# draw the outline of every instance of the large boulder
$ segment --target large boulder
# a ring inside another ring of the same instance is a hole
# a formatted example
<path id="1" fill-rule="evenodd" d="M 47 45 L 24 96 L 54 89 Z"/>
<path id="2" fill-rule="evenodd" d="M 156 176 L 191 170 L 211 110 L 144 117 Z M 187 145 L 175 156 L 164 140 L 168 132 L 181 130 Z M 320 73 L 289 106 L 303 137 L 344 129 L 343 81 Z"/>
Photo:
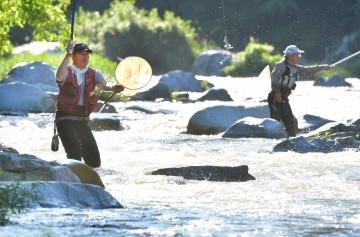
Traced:
<path id="1" fill-rule="evenodd" d="M 76 175 L 68 168 L 63 166 L 52 164 L 48 162 L 31 155 L 4 152 L 0 152 L 0 180 L 3 181 L 52 181 L 71 182 L 75 182 L 79 183 L 80 181 Z"/>
<path id="2" fill-rule="evenodd" d="M 131 100 L 152 101 L 154 101 L 158 99 L 171 100 L 171 93 L 169 88 L 165 83 L 161 83 L 161 82 L 156 85 L 148 90 L 143 92 L 140 92 L 131 97 Z"/>
<path id="3" fill-rule="evenodd" d="M 42 181 L 40 182 L 19 182 L 19 188 L 25 189 L 30 193 L 30 197 L 26 197 L 30 208 L 87 208 L 96 209 L 119 208 L 124 208 L 118 201 L 102 188 L 95 185 L 61 182 L 56 182 L 48 181 L 46 182 Z M 0 182 L 0 187 L 11 184 L 8 182 Z"/>
<path id="4" fill-rule="evenodd" d="M 195 166 L 175 168 L 169 168 L 161 169 L 151 172 L 151 175 L 179 176 L 183 177 L 184 179 L 191 180 L 203 180 L 221 182 L 242 182 L 256 179 L 252 175 L 248 173 L 248 166 L 244 165 L 242 166 L 232 167 L 210 166 Z"/>
<path id="5" fill-rule="evenodd" d="M 123 126 L 121 125 L 120 118 L 118 114 L 106 113 L 92 113 L 91 115 L 90 126 L 93 131 L 101 131 L 112 130 L 119 131 L 124 130 Z"/>
<path id="6" fill-rule="evenodd" d="M 211 88 L 202 95 L 197 101 L 233 101 L 233 100 L 226 90 L 221 88 L 217 89 L 218 88 Z"/>
<path id="7" fill-rule="evenodd" d="M 194 62 L 192 72 L 197 75 L 210 76 L 224 76 L 223 68 L 229 65 L 230 65 L 232 57 L 230 52 L 221 50 L 208 50 L 199 56 Z"/>
<path id="8" fill-rule="evenodd" d="M 282 124 L 276 120 L 265 118 L 267 119 L 262 119 L 250 117 L 245 117 L 247 118 L 240 119 L 224 132 L 223 137 L 226 138 L 274 138 L 278 139 L 287 137 L 287 134 Z"/>
<path id="9" fill-rule="evenodd" d="M 325 153 L 342 151 L 346 149 L 354 149 L 358 151 L 360 150 L 360 119 L 352 124 L 348 125 L 340 124 L 334 126 L 329 129 L 312 136 L 304 137 L 299 137 L 284 141 L 274 147 L 274 152 L 283 152 L 292 151 L 300 153 L 315 152 L 320 152 Z"/>
<path id="10" fill-rule="evenodd" d="M 350 87 L 351 85 L 350 83 L 346 82 L 346 81 L 343 77 L 336 75 L 337 76 L 327 77 L 323 77 L 315 81 L 314 82 L 314 86 L 331 87 Z"/>
<path id="11" fill-rule="evenodd" d="M 163 75 L 159 81 L 167 85 L 171 91 L 176 90 L 182 91 L 201 92 L 207 89 L 208 88 L 213 87 L 213 85 L 205 81 L 197 80 L 195 77 L 195 75 L 189 72 L 185 72 L 180 70 L 175 70 L 177 71 L 172 71 L 167 74 Z"/>
<path id="12" fill-rule="evenodd" d="M 64 166 L 69 168 L 79 179 L 81 183 L 86 184 L 91 184 L 99 186 L 103 188 L 105 188 L 105 187 L 100 177 L 96 171 L 87 165 L 80 161 L 69 159 L 65 159 L 67 160 L 63 160 L 59 161 L 60 164 Z"/>
<path id="13" fill-rule="evenodd" d="M 187 133 L 191 134 L 200 135 L 205 135 L 218 134 L 224 131 L 237 121 L 242 118 L 246 117 L 265 118 L 269 118 L 269 110 L 267 105 L 262 105 L 260 106 L 249 107 L 241 106 L 217 106 L 206 108 L 195 113 L 190 119 L 187 128 Z"/>
<path id="14" fill-rule="evenodd" d="M 32 112 L 36 113 L 41 112 L 55 112 L 55 101 L 53 97 L 45 92 L 29 84 L 22 82 L 12 82 L 10 83 L 0 84 L 0 111 L 11 111 Z"/>
<path id="15" fill-rule="evenodd" d="M 36 61 L 29 63 L 20 63 L 15 66 L 8 74 L 0 84 L 4 84 L 14 82 L 21 82 L 26 83 L 45 92 L 58 93 L 58 87 L 56 83 L 56 75 L 55 77 L 56 69 L 49 64 L 42 62 Z M 20 94 L 16 94 L 17 96 Z"/>

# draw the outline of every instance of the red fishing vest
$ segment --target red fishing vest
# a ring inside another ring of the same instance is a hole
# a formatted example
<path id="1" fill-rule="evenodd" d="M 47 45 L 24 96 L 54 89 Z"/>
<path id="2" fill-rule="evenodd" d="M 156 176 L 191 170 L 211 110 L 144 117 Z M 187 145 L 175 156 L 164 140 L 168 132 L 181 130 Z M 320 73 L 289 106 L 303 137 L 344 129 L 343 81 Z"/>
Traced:
<path id="1" fill-rule="evenodd" d="M 80 98 L 80 87 L 77 83 L 76 77 L 71 68 L 72 67 L 68 67 L 68 76 L 65 81 L 63 85 L 60 87 L 60 91 L 58 96 L 57 107 L 58 111 L 69 114 L 77 115 L 79 111 L 77 110 L 79 109 L 78 105 Z M 92 112 L 96 111 L 98 99 L 95 95 L 95 85 L 96 87 L 95 78 L 95 70 L 89 67 L 85 75 L 84 95 L 84 111 L 86 115 L 90 114 Z"/>

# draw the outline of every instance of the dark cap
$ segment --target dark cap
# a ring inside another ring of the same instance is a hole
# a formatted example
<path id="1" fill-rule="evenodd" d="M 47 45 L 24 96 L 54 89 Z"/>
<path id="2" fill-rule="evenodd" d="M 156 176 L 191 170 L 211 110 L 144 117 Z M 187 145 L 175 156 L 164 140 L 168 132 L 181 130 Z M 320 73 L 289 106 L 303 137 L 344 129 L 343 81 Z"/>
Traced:
<path id="1" fill-rule="evenodd" d="M 74 53 L 78 53 L 86 51 L 86 52 L 91 53 L 93 52 L 86 44 L 82 43 L 76 43 L 74 47 Z"/>

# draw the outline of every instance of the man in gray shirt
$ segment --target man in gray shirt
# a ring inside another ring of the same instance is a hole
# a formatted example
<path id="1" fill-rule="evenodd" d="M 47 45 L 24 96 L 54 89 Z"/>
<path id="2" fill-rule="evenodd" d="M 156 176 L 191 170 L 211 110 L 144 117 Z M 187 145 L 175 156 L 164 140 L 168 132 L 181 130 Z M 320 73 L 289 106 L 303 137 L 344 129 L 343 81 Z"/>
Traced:
<path id="1" fill-rule="evenodd" d="M 289 45 L 284 51 L 284 59 L 276 64 L 271 74 L 271 87 L 272 89 L 268 96 L 268 103 L 270 111 L 270 116 L 278 121 L 282 121 L 289 136 L 296 136 L 298 131 L 298 122 L 292 112 L 288 97 L 296 87 L 296 83 L 300 78 L 300 76 L 311 76 L 323 70 L 327 70 L 331 68 L 331 66 L 327 65 L 305 66 L 299 65 L 300 59 L 304 51 L 299 49 L 296 45 Z"/>

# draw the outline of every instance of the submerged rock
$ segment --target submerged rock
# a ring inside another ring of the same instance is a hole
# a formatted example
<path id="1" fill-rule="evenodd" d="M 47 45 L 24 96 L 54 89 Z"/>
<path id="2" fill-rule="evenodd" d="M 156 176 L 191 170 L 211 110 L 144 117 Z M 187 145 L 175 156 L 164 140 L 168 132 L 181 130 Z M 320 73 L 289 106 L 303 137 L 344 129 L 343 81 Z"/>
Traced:
<path id="1" fill-rule="evenodd" d="M 55 72 L 56 74 L 56 69 L 50 65 L 44 62 L 35 61 L 30 63 L 20 63 L 15 66 L 7 75 L 1 83 L 1 84 L 5 84 L 15 82 L 22 82 L 32 86 L 42 91 L 47 92 L 57 93 L 59 89 L 56 83 L 56 79 Z M 20 94 L 14 94 L 18 96 Z"/>
<path id="2" fill-rule="evenodd" d="M 267 105 L 262 105 L 260 106 L 249 107 L 241 106 L 217 106 L 206 108 L 195 113 L 190 119 L 187 128 L 187 133 L 191 134 L 200 135 L 205 135 L 218 134 L 224 131 L 237 121 L 242 118 L 246 117 L 265 118 L 269 117 L 269 110 Z"/>
<path id="3" fill-rule="evenodd" d="M 231 64 L 231 62 L 232 56 L 230 52 L 221 50 L 208 50 L 199 56 L 194 62 L 192 72 L 197 75 L 210 76 L 224 76 L 223 68 Z"/>
<path id="4" fill-rule="evenodd" d="M 350 83 L 346 82 L 346 81 L 343 77 L 336 75 L 337 76 L 328 77 L 324 77 L 319 79 L 315 81 L 314 82 L 314 86 L 331 87 L 350 87 L 351 85 Z"/>
<path id="5" fill-rule="evenodd" d="M 223 135 L 224 138 L 280 138 L 284 138 L 288 136 L 282 124 L 276 120 L 270 119 L 262 119 L 247 117 L 235 122 L 231 127 L 227 129 Z"/>
<path id="6" fill-rule="evenodd" d="M 5 152 L 0 152 L 0 171 L 1 169 L 0 180 L 3 181 L 54 181 L 71 182 L 75 182 L 79 183 L 80 181 L 76 175 L 68 168 L 60 165 L 55 165 L 31 155 Z"/>
<path id="7" fill-rule="evenodd" d="M 30 193 L 32 197 L 28 198 L 30 208 L 70 208 L 68 207 L 77 208 L 105 209 L 110 208 L 123 208 L 123 206 L 113 197 L 101 187 L 94 185 L 74 183 L 58 182 L 47 181 L 49 182 L 40 181 L 42 182 L 19 182 L 20 187 L 24 188 Z M 8 182 L 0 182 L 0 186 L 8 185 Z"/>
<path id="8" fill-rule="evenodd" d="M 123 126 L 121 124 L 119 116 L 120 115 L 108 113 L 92 113 L 91 117 L 90 126 L 93 131 L 103 131 L 112 130 L 119 131 L 124 130 Z"/>
<path id="9" fill-rule="evenodd" d="M 16 149 L 3 145 L 0 143 L 0 152 L 7 152 L 19 154 L 19 153 Z"/>
<path id="10" fill-rule="evenodd" d="M 53 97 L 42 90 L 37 88 L 32 85 L 22 82 L 12 82 L 10 83 L 0 84 L 0 111 L 8 111 L 31 112 L 36 113 L 51 112 L 55 112 L 55 101 Z"/>
<path id="11" fill-rule="evenodd" d="M 221 89 L 212 88 L 204 93 L 197 101 L 214 101 L 212 100 L 221 101 L 233 101 L 233 100 L 229 94 L 228 94 L 227 90 L 220 88 Z"/>
<path id="12" fill-rule="evenodd" d="M 177 71 L 172 71 L 167 74 L 161 77 L 160 82 L 161 82 L 167 85 L 171 91 L 175 90 L 186 91 L 197 92 L 201 92 L 207 89 L 208 88 L 213 87 L 213 85 L 205 81 L 197 80 L 195 77 L 195 75 L 189 72 L 179 71 L 181 70 L 175 70 Z M 206 86 L 203 85 L 206 84 Z"/>
<path id="13" fill-rule="evenodd" d="M 70 159 L 66 159 L 66 160 L 59 161 L 60 164 L 64 166 L 69 168 L 79 179 L 81 183 L 86 184 L 91 184 L 99 186 L 103 188 L 105 188 L 105 187 L 100 177 L 96 171 L 89 166 L 80 161 Z"/>
<path id="14" fill-rule="evenodd" d="M 171 100 L 171 93 L 169 88 L 165 83 L 161 83 L 161 82 L 156 85 L 148 90 L 143 92 L 140 92 L 131 97 L 131 100 L 154 101 L 158 99 Z"/>
<path id="15" fill-rule="evenodd" d="M 331 128 L 316 135 L 307 137 L 299 137 L 284 141 L 274 147 L 274 152 L 283 152 L 292 151 L 300 153 L 315 152 L 320 152 L 325 153 L 342 151 L 346 149 L 351 149 L 360 150 L 360 119 L 352 124 L 349 125 L 339 124 Z"/>
<path id="16" fill-rule="evenodd" d="M 118 113 L 115 107 L 116 106 L 111 105 L 113 104 L 107 103 L 104 108 L 101 112 L 102 113 Z M 104 104 L 103 102 L 98 102 L 97 107 L 97 111 L 99 111 Z"/>
<path id="17" fill-rule="evenodd" d="M 184 179 L 193 180 L 203 180 L 221 182 L 242 182 L 256 179 L 252 175 L 248 173 L 248 166 L 244 165 L 242 166 L 233 167 L 211 166 L 195 166 L 175 168 L 170 168 L 160 169 L 152 172 L 151 175 L 179 176 L 183 177 Z"/>
<path id="18" fill-rule="evenodd" d="M 301 133 L 312 131 L 317 129 L 329 123 L 334 122 L 333 120 L 329 120 L 318 116 L 307 114 L 298 120 L 299 124 L 299 129 Z"/>
<path id="19" fill-rule="evenodd" d="M 134 106 L 129 106 L 124 109 L 127 110 L 132 110 L 142 112 L 148 114 L 169 114 L 173 113 L 173 111 L 161 109 L 156 109 L 148 108 L 140 106 L 136 106 L 136 105 Z"/>

